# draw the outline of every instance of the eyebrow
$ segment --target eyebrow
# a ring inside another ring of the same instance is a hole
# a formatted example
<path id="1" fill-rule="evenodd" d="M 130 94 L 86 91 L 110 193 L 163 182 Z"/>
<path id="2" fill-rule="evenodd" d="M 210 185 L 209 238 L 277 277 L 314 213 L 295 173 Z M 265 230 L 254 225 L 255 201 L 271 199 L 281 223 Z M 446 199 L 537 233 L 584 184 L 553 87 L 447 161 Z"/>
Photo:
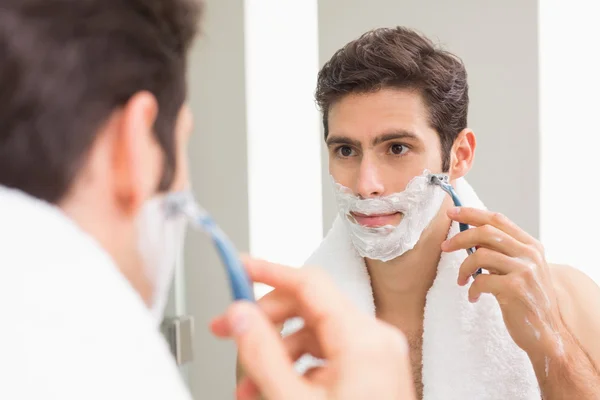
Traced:
<path id="1" fill-rule="evenodd" d="M 361 145 L 360 141 L 344 136 L 328 136 L 327 140 L 326 141 L 327 146 L 330 147 L 334 145 L 342 144 L 343 145 L 351 145 L 359 148 L 362 146 Z"/>
<path id="2" fill-rule="evenodd" d="M 382 143 L 393 140 L 406 139 L 419 140 L 418 136 L 412 132 L 405 130 L 394 130 L 380 135 L 373 139 L 372 146 L 376 146 Z M 326 143 L 328 147 L 336 144 L 340 144 L 351 145 L 359 148 L 362 146 L 360 141 L 350 138 L 346 136 L 342 136 L 332 135 L 327 138 Z"/>
<path id="3" fill-rule="evenodd" d="M 412 132 L 405 130 L 393 130 L 395 131 L 388 132 L 376 137 L 372 142 L 372 146 L 376 146 L 382 143 L 393 140 L 406 139 L 419 140 L 418 136 Z"/>

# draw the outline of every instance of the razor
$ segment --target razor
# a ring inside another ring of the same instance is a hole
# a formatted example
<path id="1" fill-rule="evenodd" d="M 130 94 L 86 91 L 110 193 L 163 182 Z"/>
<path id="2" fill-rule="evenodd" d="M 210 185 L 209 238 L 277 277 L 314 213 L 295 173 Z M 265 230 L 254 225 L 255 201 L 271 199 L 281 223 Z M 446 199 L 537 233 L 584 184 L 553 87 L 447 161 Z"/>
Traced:
<path id="1" fill-rule="evenodd" d="M 167 212 L 172 215 L 182 214 L 186 216 L 193 227 L 204 232 L 210 236 L 225 267 L 234 300 L 243 300 L 254 302 L 255 300 L 252 284 L 240 259 L 238 252 L 228 237 L 215 222 L 210 214 L 197 203 L 192 193 L 186 191 L 173 193 L 167 196 L 166 201 Z"/>
<path id="2" fill-rule="evenodd" d="M 462 207 L 463 205 L 458 196 L 456 192 L 450 183 L 448 175 L 444 174 L 428 174 L 428 180 L 429 184 L 438 186 L 448 194 L 452 198 L 453 202 L 456 207 Z M 459 228 L 462 233 L 470 228 L 469 224 L 459 223 Z M 473 279 L 483 272 L 480 267 L 473 275 Z M 474 248 L 468 248 L 466 252 L 470 255 L 472 254 L 477 250 Z"/>

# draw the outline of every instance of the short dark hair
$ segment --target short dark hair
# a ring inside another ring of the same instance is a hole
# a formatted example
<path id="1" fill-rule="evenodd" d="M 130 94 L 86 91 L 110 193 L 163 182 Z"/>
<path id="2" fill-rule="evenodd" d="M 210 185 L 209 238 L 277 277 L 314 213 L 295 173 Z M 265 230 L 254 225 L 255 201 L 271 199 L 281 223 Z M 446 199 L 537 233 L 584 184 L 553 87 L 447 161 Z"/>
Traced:
<path id="1" fill-rule="evenodd" d="M 403 27 L 375 29 L 364 34 L 359 38 L 349 43 L 335 53 L 319 72 L 316 93 L 316 100 L 323 113 L 323 122 L 325 138 L 329 135 L 328 116 L 330 106 L 347 94 L 374 92 L 384 88 L 414 88 L 419 90 L 429 111 L 429 123 L 439 134 L 442 151 L 442 167 L 445 172 L 449 169 L 451 148 L 458 134 L 467 127 L 468 100 L 468 87 L 466 70 L 462 61 L 456 56 L 436 46 L 432 41 L 413 30 Z"/>
<path id="2" fill-rule="evenodd" d="M 158 190 L 167 190 L 173 179 L 175 167 L 175 125 L 179 111 L 186 97 L 186 72 L 187 54 L 197 30 L 202 4 L 193 0 L 2 0 L 0 7 L 0 185 L 16 188 L 44 200 L 57 203 L 66 195 L 85 161 L 99 130 L 114 110 L 125 105 L 134 94 L 141 91 L 149 91 L 156 97 L 159 107 L 154 134 L 165 153 L 165 170 Z"/>

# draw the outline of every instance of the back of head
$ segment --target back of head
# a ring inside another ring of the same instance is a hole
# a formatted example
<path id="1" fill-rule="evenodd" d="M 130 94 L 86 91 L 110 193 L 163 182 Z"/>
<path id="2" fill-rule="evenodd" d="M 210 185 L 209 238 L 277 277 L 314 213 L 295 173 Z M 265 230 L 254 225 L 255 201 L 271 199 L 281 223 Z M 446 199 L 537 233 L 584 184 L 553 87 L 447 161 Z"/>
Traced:
<path id="1" fill-rule="evenodd" d="M 186 96 L 186 55 L 194 37 L 201 6 L 193 0 L 3 0 L 0 9 L 0 185 L 18 189 L 43 200 L 56 203 L 66 195 L 96 138 L 98 131 L 111 113 L 123 106 L 137 92 L 148 91 L 156 97 L 160 109 L 154 126 L 156 138 L 165 155 L 165 167 L 160 186 L 164 189 L 170 185 L 175 167 L 175 146 L 174 129 L 178 114 Z"/>
<path id="2" fill-rule="evenodd" d="M 429 122 L 439 135 L 442 149 L 443 171 L 449 168 L 451 147 L 458 134 L 467 127 L 468 101 L 468 87 L 466 70 L 461 60 L 454 55 L 435 46 L 433 42 L 413 30 L 402 27 L 375 29 L 364 34 L 359 38 L 349 43 L 335 53 L 331 59 L 324 65 L 319 74 L 316 95 L 316 100 L 323 113 L 323 122 L 326 139 L 329 132 L 328 121 L 328 113 L 331 106 L 346 94 L 374 92 L 384 88 L 415 89 L 421 93 L 429 111 Z"/>

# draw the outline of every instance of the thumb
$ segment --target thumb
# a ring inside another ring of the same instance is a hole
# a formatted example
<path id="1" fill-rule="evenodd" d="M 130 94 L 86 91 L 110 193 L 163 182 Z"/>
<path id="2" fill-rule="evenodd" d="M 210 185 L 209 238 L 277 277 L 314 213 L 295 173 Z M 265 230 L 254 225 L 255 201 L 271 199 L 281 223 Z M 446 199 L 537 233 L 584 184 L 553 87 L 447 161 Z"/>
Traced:
<path id="1" fill-rule="evenodd" d="M 270 400 L 288 399 L 295 398 L 301 399 L 312 398 L 309 394 L 310 388 L 294 370 L 292 361 L 288 355 L 280 335 L 265 315 L 256 305 L 246 302 L 237 302 L 232 305 L 227 314 L 227 318 L 238 347 L 240 361 L 246 373 L 258 387 L 263 395 Z M 290 397 L 291 393 L 295 397 Z"/>

